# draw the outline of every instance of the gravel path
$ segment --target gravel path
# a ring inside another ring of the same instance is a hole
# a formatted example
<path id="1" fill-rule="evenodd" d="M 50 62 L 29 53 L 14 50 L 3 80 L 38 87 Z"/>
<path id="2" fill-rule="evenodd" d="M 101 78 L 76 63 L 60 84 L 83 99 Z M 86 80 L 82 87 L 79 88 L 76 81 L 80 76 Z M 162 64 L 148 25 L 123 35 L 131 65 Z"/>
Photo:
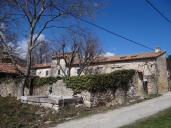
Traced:
<path id="1" fill-rule="evenodd" d="M 155 98 L 147 101 L 136 104 L 118 109 L 104 113 L 100 114 L 92 115 L 94 116 L 87 117 L 80 119 L 76 120 L 72 120 L 58 125 L 54 128 L 117 128 L 121 126 L 129 124 L 135 122 L 135 121 L 152 115 L 158 112 L 167 108 L 171 107 L 171 92 L 169 92 L 160 97 Z"/>

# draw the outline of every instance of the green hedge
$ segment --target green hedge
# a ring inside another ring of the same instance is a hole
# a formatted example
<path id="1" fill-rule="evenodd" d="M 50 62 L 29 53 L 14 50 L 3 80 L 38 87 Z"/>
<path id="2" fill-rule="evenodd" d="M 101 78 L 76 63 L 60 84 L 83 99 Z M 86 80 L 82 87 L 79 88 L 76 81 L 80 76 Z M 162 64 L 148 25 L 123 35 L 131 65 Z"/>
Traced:
<path id="1" fill-rule="evenodd" d="M 85 90 L 92 92 L 101 92 L 105 91 L 109 89 L 113 89 L 114 91 L 118 88 L 121 88 L 127 91 L 129 86 L 129 83 L 135 73 L 135 70 L 119 70 L 121 71 L 116 71 L 109 74 L 98 74 L 94 75 L 80 76 L 69 77 L 64 79 L 64 82 L 68 85 L 66 86 L 73 89 L 75 93 L 78 93 Z"/>
<path id="2" fill-rule="evenodd" d="M 46 84 L 51 84 L 57 81 L 58 80 L 63 79 L 60 77 L 44 77 L 42 78 L 36 77 L 34 78 L 33 79 L 33 83 L 34 87 L 42 86 Z"/>

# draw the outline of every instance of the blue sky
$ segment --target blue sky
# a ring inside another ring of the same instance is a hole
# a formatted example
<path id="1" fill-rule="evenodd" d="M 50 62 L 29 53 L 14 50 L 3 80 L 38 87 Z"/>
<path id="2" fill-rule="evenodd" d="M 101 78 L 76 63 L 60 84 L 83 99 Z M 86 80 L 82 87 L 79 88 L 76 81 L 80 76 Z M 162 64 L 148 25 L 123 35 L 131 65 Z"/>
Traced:
<path id="1" fill-rule="evenodd" d="M 124 36 L 153 48 L 157 47 L 161 47 L 162 50 L 166 50 L 168 54 L 171 54 L 171 24 L 170 24 L 146 3 L 145 0 L 105 0 L 108 2 L 105 6 L 105 7 L 99 10 L 96 15 L 96 18 L 90 21 L 92 22 Z M 90 30 L 94 35 L 98 37 L 101 43 L 102 47 L 105 52 L 111 52 L 117 54 L 128 54 L 135 53 L 148 52 L 149 50 L 142 47 L 134 44 L 104 31 L 87 24 L 83 23 L 82 24 L 82 25 Z M 171 20 L 171 0 L 150 0 L 161 12 Z M 54 38 L 54 36 L 58 37 L 63 31 L 62 29 L 57 30 L 50 29 L 44 33 L 47 39 Z M 68 20 L 69 23 L 72 20 Z"/>
<path id="2" fill-rule="evenodd" d="M 138 42 L 140 42 L 150 47 L 154 48 L 159 46 L 160 47 L 164 50 L 166 50 L 168 54 L 171 54 L 171 24 L 170 24 L 166 21 L 154 10 L 144 1 L 146 0 L 112 0 L 110 4 L 104 9 L 99 12 L 96 19 L 93 22 L 106 28 L 112 31 L 130 38 Z M 114 52 L 112 53 L 118 54 L 122 54 L 142 52 L 148 51 L 148 49 L 135 45 L 130 42 L 124 40 L 110 34 L 98 29 L 91 27 L 93 31 L 100 39 L 103 47 L 105 51 Z M 169 0 L 150 0 L 153 4 L 159 8 L 170 20 L 171 18 L 171 1 Z"/>

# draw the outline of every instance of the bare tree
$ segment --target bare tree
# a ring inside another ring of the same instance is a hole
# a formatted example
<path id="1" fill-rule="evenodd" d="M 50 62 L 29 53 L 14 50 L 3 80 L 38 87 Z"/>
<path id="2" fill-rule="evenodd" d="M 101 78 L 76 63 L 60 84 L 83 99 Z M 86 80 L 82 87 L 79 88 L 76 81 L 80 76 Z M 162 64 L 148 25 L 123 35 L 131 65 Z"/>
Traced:
<path id="1" fill-rule="evenodd" d="M 32 64 L 32 53 L 33 49 L 39 45 L 41 43 L 37 42 L 37 41 L 40 35 L 48 28 L 55 27 L 57 28 L 59 26 L 53 26 L 55 25 L 51 23 L 54 22 L 58 19 L 64 18 L 72 16 L 73 17 L 87 16 L 92 15 L 95 7 L 97 5 L 95 1 L 90 0 L 84 1 L 86 0 L 3 0 L 7 2 L 10 7 L 11 11 L 16 13 L 16 15 L 24 16 L 25 20 L 25 22 L 27 25 L 28 30 L 27 37 L 28 35 L 28 39 L 27 46 L 28 44 L 27 57 L 26 75 L 23 86 L 21 88 L 21 94 L 24 95 L 24 86 L 26 82 L 30 75 L 30 71 Z"/>
<path id="2" fill-rule="evenodd" d="M 9 27 L 8 26 L 8 22 L 4 21 L 6 20 L 6 16 L 3 16 L 3 15 L 7 15 L 5 14 L 2 15 L 2 13 L 0 17 L 1 21 L 0 22 L 0 45 L 2 48 L 1 50 L 5 52 L 6 52 L 7 55 L 11 62 L 12 64 L 13 62 L 14 66 L 16 65 L 15 58 L 18 54 L 17 55 L 16 49 L 18 48 L 16 42 L 16 37 L 15 33 L 11 32 Z M 2 55 L 1 57 L 3 57 Z"/>
<path id="3" fill-rule="evenodd" d="M 78 41 L 75 35 L 72 34 L 74 33 L 70 33 L 71 38 L 67 39 L 66 37 L 63 37 L 62 40 L 61 39 L 58 43 L 59 48 L 55 55 L 58 63 L 57 64 L 65 76 L 70 76 L 71 74 L 71 70 L 72 66 L 76 59 L 77 56 L 78 58 L 78 52 L 79 46 Z M 61 65 L 61 60 L 63 59 L 65 63 L 65 65 Z M 66 68 L 67 66 L 67 70 Z"/>
<path id="4" fill-rule="evenodd" d="M 78 75 L 81 75 L 82 72 L 87 73 L 84 69 L 88 67 L 100 53 L 101 50 L 100 47 L 98 39 L 95 37 L 90 33 L 85 31 L 86 30 L 78 29 L 75 31 L 72 30 L 68 32 L 70 34 L 67 36 L 65 36 L 61 39 L 63 40 L 58 41 L 59 49 L 56 53 L 56 56 L 55 54 L 58 64 L 58 65 L 65 76 L 70 76 L 71 74 L 71 68 L 74 66 L 72 65 L 76 65 L 80 68 L 79 69 Z M 63 59 L 65 63 L 65 66 L 61 65 L 60 61 Z"/>
<path id="5" fill-rule="evenodd" d="M 79 45 L 79 51 L 78 49 L 79 55 L 79 66 L 80 70 L 78 74 L 78 76 L 79 74 L 80 76 L 83 71 L 85 75 L 86 74 L 89 73 L 84 71 L 88 71 L 88 68 L 87 67 L 89 67 L 91 63 L 95 60 L 98 55 L 100 55 L 101 51 L 100 45 L 98 39 L 95 37 L 90 33 L 85 33 L 87 34 L 83 35 L 83 39 Z M 83 69 L 87 68 L 86 70 Z"/>
<path id="6" fill-rule="evenodd" d="M 51 62 L 51 58 L 52 54 L 51 49 L 50 47 L 51 43 L 45 40 L 42 40 L 40 44 L 34 49 L 33 50 L 32 57 L 33 55 L 32 59 L 33 57 L 32 61 L 34 61 L 31 63 L 36 64 L 50 63 Z"/>

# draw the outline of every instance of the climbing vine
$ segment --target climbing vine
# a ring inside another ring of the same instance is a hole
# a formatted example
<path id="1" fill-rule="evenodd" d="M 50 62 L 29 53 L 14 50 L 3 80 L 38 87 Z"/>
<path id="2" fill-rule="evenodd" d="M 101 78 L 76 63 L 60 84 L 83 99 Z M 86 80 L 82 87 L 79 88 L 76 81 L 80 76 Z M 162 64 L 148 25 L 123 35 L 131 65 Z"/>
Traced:
<path id="1" fill-rule="evenodd" d="M 124 90 L 125 91 L 127 91 L 129 87 L 129 83 L 135 73 L 135 70 L 119 70 L 121 71 L 116 71 L 109 74 L 100 74 L 92 75 L 80 76 L 68 77 L 64 79 L 64 81 L 68 87 L 73 89 L 75 93 L 78 93 L 85 90 L 92 92 L 101 92 L 109 90 L 107 89 L 117 90 L 115 89 L 120 88 Z"/>

